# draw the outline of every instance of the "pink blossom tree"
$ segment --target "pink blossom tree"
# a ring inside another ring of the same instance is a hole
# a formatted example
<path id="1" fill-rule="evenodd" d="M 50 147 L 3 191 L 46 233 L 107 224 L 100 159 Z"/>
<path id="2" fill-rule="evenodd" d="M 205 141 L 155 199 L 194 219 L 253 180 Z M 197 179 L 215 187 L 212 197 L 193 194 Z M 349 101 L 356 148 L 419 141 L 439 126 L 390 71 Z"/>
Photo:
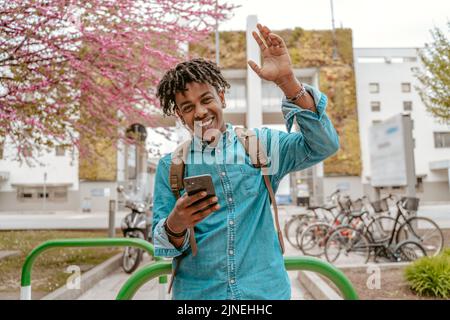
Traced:
<path id="1" fill-rule="evenodd" d="M 20 160 L 32 150 L 39 150 L 57 145 L 74 145 L 83 153 L 80 134 L 93 140 L 108 138 L 111 142 L 126 138 L 120 129 L 137 120 L 147 126 L 157 125 L 152 115 L 158 106 L 155 96 L 155 88 L 163 72 L 187 56 L 181 48 L 187 43 L 199 41 L 214 29 L 216 19 L 220 22 L 229 16 L 234 6 L 229 4 L 219 4 L 214 0 L 0 0 L 0 141 L 8 136 L 17 148 Z"/>

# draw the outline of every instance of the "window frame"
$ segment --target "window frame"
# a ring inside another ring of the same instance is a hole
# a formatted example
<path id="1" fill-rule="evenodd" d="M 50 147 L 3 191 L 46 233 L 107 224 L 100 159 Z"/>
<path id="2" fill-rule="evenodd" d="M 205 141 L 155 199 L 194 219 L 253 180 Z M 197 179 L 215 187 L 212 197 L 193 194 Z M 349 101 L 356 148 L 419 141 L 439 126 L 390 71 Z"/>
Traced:
<path id="1" fill-rule="evenodd" d="M 411 101 L 403 101 L 403 111 L 408 112 L 408 111 L 410 112 L 414 111 L 413 110 L 413 102 Z M 409 110 L 406 109 L 406 104 L 408 104 L 409 102 L 410 108 Z"/>
<path id="2" fill-rule="evenodd" d="M 411 93 L 411 83 L 409 82 L 402 82 L 401 85 L 401 92 L 404 93 Z M 407 85 L 408 87 L 407 91 L 406 89 L 405 91 L 405 87 L 403 86 Z"/>
<path id="3" fill-rule="evenodd" d="M 380 112 L 381 110 L 381 102 L 379 101 L 371 101 L 370 104 L 372 113 L 373 112 Z M 378 108 L 377 110 L 375 109 Z"/>
<path id="4" fill-rule="evenodd" d="M 373 83 L 369 83 L 369 93 L 373 94 L 377 94 L 380 93 L 380 84 L 377 82 L 371 82 Z M 376 86 L 376 90 L 372 90 L 372 86 Z"/>
<path id="5" fill-rule="evenodd" d="M 433 132 L 434 142 L 435 148 L 438 149 L 443 149 L 450 148 L 450 132 L 446 131 L 439 131 L 437 132 Z M 446 141 L 447 139 L 447 143 L 446 145 Z M 439 136 L 439 140 L 438 138 Z"/>

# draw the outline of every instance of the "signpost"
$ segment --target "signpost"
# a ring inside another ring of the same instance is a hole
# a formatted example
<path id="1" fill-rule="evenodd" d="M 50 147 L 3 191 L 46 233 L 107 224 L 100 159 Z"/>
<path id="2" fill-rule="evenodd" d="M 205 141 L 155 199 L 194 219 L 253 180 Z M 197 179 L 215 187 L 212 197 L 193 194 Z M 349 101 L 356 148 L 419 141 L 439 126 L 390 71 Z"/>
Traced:
<path id="1" fill-rule="evenodd" d="M 369 130 L 370 161 L 371 171 L 371 184 L 375 189 L 379 199 L 379 187 L 406 187 L 406 197 L 415 197 L 415 190 L 416 180 L 414 154 L 414 141 L 412 135 L 412 121 L 409 114 L 399 114 L 380 123 L 372 126 Z"/>

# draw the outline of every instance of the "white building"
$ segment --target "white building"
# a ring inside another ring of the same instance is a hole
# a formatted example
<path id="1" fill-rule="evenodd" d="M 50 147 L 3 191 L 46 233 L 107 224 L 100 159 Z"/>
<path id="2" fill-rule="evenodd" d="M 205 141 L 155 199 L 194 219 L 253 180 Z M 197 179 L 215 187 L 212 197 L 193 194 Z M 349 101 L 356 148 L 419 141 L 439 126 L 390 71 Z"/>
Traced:
<path id="1" fill-rule="evenodd" d="M 7 139 L 0 153 L 0 211 L 40 211 L 63 210 L 75 210 L 79 208 L 79 198 L 78 159 L 76 155 L 73 156 L 69 151 L 59 147 L 49 152 L 44 151 L 36 157 L 40 163 L 29 165 L 25 162 L 21 163 L 14 159 L 17 153 L 17 151 Z"/>
<path id="2" fill-rule="evenodd" d="M 370 143 L 368 136 L 370 126 L 400 113 L 410 113 L 413 123 L 413 137 L 416 145 L 414 149 L 416 174 L 418 183 L 416 188 L 417 196 L 424 201 L 450 201 L 449 180 L 450 150 L 450 126 L 441 124 L 428 113 L 415 88 L 419 84 L 414 75 L 414 71 L 421 66 L 417 48 L 376 48 L 354 48 L 354 54 L 360 139 L 363 170 L 361 179 L 366 193 L 370 193 Z"/>

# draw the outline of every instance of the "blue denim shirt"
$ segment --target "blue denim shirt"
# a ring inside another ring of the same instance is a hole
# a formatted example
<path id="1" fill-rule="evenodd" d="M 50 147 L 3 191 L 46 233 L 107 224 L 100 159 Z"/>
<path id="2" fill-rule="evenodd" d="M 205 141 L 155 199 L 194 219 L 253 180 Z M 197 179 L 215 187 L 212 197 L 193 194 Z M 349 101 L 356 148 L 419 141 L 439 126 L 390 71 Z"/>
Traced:
<path id="1" fill-rule="evenodd" d="M 175 257 L 185 253 L 177 273 L 173 286 L 173 299 L 291 299 L 291 287 L 276 233 L 269 196 L 260 169 L 254 168 L 251 163 L 236 135 L 231 124 L 227 124 L 226 132 L 218 145 L 214 148 L 205 145 L 198 139 L 193 139 L 188 153 L 189 159 L 185 168 L 185 177 L 203 174 L 211 174 L 220 208 L 195 226 L 195 235 L 198 246 L 197 256 L 192 256 L 189 241 L 189 231 L 186 235 L 183 245 L 178 249 L 171 244 L 163 227 L 163 223 L 174 207 L 176 200 L 169 187 L 169 172 L 171 155 L 166 155 L 160 160 L 157 168 L 154 194 L 153 235 L 156 256 Z M 282 178 L 289 173 L 307 168 L 323 160 L 336 152 L 339 147 L 338 136 L 325 111 L 328 97 L 312 87 L 304 85 L 314 98 L 318 113 L 303 109 L 283 99 L 282 110 L 289 133 L 266 128 L 254 129 L 266 148 L 271 164 L 270 179 L 275 193 Z M 295 119 L 300 127 L 300 132 L 290 132 Z"/>

